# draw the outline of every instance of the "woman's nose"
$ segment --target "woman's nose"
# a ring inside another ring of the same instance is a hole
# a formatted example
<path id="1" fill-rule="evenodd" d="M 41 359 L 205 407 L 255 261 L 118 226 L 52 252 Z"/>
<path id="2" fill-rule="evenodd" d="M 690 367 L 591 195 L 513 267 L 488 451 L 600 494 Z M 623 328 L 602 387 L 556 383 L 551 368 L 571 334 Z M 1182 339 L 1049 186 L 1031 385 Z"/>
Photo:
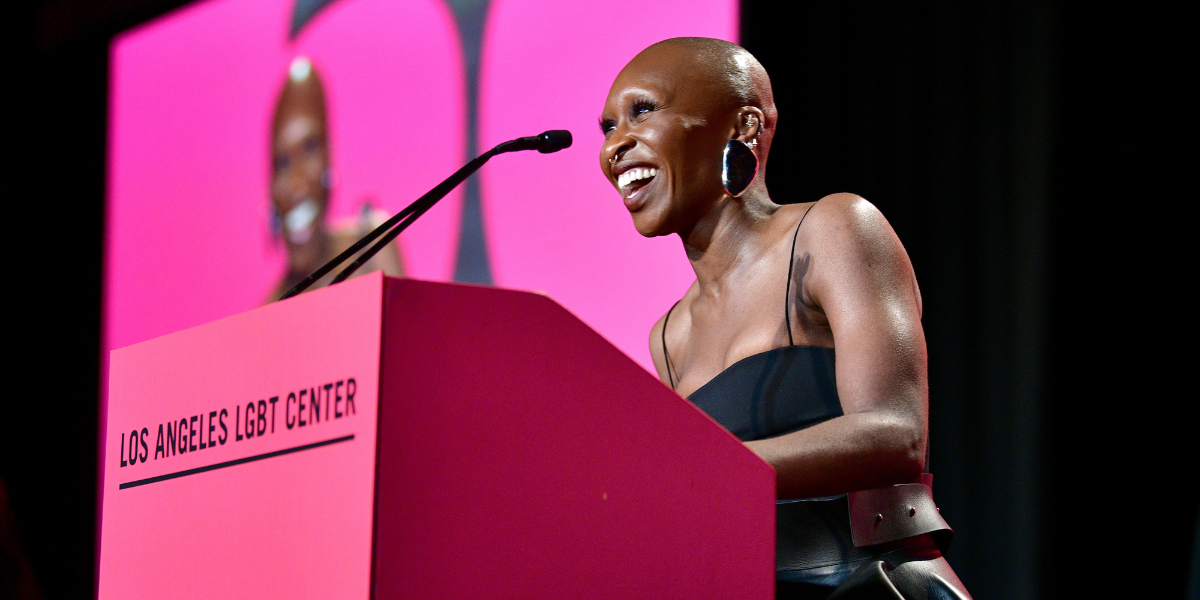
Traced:
<path id="1" fill-rule="evenodd" d="M 285 205 L 284 209 L 287 210 L 296 205 L 303 200 L 307 193 L 306 187 L 302 174 L 298 173 L 296 169 L 289 169 L 277 176 L 275 186 L 275 196 Z"/>
<path id="2" fill-rule="evenodd" d="M 624 153 L 628 151 L 633 145 L 633 140 L 626 135 L 617 136 L 618 130 L 613 134 L 605 145 L 603 155 L 610 165 L 620 160 Z"/>

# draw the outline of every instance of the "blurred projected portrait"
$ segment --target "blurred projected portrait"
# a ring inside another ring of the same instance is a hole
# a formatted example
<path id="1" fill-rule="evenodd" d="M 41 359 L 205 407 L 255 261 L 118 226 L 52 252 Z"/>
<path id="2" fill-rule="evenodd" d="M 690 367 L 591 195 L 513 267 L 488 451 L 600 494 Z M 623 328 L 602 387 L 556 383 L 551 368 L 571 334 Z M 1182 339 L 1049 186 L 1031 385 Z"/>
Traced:
<path id="1" fill-rule="evenodd" d="M 369 202 L 364 201 L 357 217 L 338 223 L 327 223 L 330 192 L 336 181 L 331 165 L 325 94 L 320 74 L 308 58 L 298 57 L 292 61 L 275 107 L 271 130 L 271 168 L 270 187 L 272 235 L 286 246 L 287 264 L 285 273 L 267 301 L 274 300 L 385 220 L 387 216 L 374 210 Z M 403 277 L 404 269 L 397 245 L 394 241 L 368 261 L 355 275 L 381 270 L 390 276 Z M 308 289 L 315 289 L 327 285 L 337 273 L 336 268 Z"/>

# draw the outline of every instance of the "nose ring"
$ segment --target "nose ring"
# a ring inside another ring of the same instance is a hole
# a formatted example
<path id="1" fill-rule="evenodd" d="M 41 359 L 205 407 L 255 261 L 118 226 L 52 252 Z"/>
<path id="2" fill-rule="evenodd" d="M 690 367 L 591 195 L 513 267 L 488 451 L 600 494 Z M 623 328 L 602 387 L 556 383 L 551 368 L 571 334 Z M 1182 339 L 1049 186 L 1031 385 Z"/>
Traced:
<path id="1" fill-rule="evenodd" d="M 609 165 L 614 165 L 616 161 L 616 156 L 614 153 L 614 156 L 608 159 L 608 162 L 611 164 Z"/>

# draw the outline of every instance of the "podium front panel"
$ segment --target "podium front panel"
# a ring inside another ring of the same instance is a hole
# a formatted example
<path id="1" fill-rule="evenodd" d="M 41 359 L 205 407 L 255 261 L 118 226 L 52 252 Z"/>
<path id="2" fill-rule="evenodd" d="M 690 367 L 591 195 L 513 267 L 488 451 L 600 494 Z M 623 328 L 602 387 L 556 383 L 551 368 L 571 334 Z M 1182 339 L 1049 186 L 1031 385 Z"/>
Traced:
<path id="1" fill-rule="evenodd" d="M 326 289 L 112 352 L 100 557 L 99 599 L 136 598 L 369 598 L 379 368 L 382 277 L 368 276 Z"/>

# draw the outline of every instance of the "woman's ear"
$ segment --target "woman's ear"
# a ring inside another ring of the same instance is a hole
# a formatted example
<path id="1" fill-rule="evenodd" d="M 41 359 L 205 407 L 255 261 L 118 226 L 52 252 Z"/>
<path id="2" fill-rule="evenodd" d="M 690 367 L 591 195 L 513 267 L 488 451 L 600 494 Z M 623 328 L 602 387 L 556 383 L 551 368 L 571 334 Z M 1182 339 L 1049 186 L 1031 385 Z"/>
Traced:
<path id="1" fill-rule="evenodd" d="M 750 106 L 740 108 L 737 114 L 737 121 L 735 125 L 735 138 L 741 140 L 752 148 L 757 144 L 757 140 L 764 127 L 765 116 L 761 109 Z"/>

